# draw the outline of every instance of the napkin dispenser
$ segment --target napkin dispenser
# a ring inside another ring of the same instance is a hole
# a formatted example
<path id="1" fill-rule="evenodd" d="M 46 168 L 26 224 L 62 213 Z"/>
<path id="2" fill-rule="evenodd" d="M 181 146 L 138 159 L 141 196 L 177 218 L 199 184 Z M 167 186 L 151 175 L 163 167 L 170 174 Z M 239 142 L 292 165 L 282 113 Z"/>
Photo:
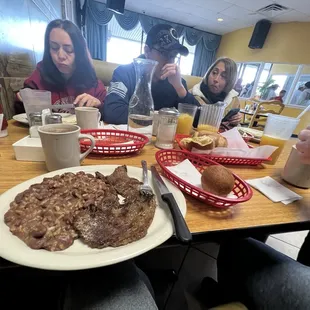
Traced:
<path id="1" fill-rule="evenodd" d="M 26 136 L 12 145 L 15 153 L 16 160 L 27 161 L 43 162 L 45 161 L 45 157 L 42 146 L 40 138 L 31 138 L 30 136 Z"/>

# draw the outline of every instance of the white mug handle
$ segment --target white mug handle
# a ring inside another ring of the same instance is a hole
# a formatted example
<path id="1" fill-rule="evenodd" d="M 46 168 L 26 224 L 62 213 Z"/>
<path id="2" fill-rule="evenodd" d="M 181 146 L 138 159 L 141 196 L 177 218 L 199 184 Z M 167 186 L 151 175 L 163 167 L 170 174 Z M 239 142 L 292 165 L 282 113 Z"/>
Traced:
<path id="1" fill-rule="evenodd" d="M 98 110 L 98 124 L 100 122 L 101 118 L 101 114 Z"/>
<path id="2" fill-rule="evenodd" d="M 80 162 L 92 151 L 95 146 L 95 140 L 93 136 L 85 134 L 79 134 L 78 140 L 79 138 L 79 140 L 84 139 L 89 139 L 91 142 L 91 144 L 89 148 L 85 152 L 80 154 Z"/>

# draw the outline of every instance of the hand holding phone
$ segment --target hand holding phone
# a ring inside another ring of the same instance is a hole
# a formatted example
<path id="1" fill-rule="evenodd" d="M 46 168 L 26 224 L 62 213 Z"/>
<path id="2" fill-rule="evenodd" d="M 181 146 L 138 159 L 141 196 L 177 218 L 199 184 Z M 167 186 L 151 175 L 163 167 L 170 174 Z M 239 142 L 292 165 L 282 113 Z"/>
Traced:
<path id="1" fill-rule="evenodd" d="M 238 108 L 234 108 L 233 110 L 232 108 L 222 120 L 222 122 L 229 122 L 233 116 L 234 116 L 239 113 L 240 109 Z"/>

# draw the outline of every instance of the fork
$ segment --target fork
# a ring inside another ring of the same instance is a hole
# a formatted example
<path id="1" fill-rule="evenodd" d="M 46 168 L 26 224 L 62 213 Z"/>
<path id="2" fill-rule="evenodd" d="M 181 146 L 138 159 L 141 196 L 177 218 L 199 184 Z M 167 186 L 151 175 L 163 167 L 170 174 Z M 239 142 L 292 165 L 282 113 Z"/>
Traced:
<path id="1" fill-rule="evenodd" d="M 143 195 L 148 196 L 150 197 L 154 195 L 153 191 L 148 182 L 148 175 L 147 162 L 145 160 L 141 160 L 141 163 L 143 171 L 143 183 L 140 187 L 140 193 Z"/>

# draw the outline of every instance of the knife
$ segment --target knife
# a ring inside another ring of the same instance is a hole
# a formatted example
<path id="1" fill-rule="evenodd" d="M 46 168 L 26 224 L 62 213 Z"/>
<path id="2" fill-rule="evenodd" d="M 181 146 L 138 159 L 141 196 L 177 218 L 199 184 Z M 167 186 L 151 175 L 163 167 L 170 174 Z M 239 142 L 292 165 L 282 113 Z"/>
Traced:
<path id="1" fill-rule="evenodd" d="M 59 106 L 57 103 L 56 105 L 52 105 L 48 108 L 55 109 L 74 109 L 76 106 L 73 104 L 62 104 L 64 105 L 59 104 Z"/>
<path id="2" fill-rule="evenodd" d="M 175 230 L 176 235 L 177 239 L 183 243 L 188 243 L 192 240 L 192 236 L 188 228 L 184 218 L 172 193 L 168 189 L 158 172 L 155 166 L 152 166 L 151 169 L 153 179 L 155 186 L 158 190 L 163 201 L 167 204 L 169 208 L 174 222 Z"/>

